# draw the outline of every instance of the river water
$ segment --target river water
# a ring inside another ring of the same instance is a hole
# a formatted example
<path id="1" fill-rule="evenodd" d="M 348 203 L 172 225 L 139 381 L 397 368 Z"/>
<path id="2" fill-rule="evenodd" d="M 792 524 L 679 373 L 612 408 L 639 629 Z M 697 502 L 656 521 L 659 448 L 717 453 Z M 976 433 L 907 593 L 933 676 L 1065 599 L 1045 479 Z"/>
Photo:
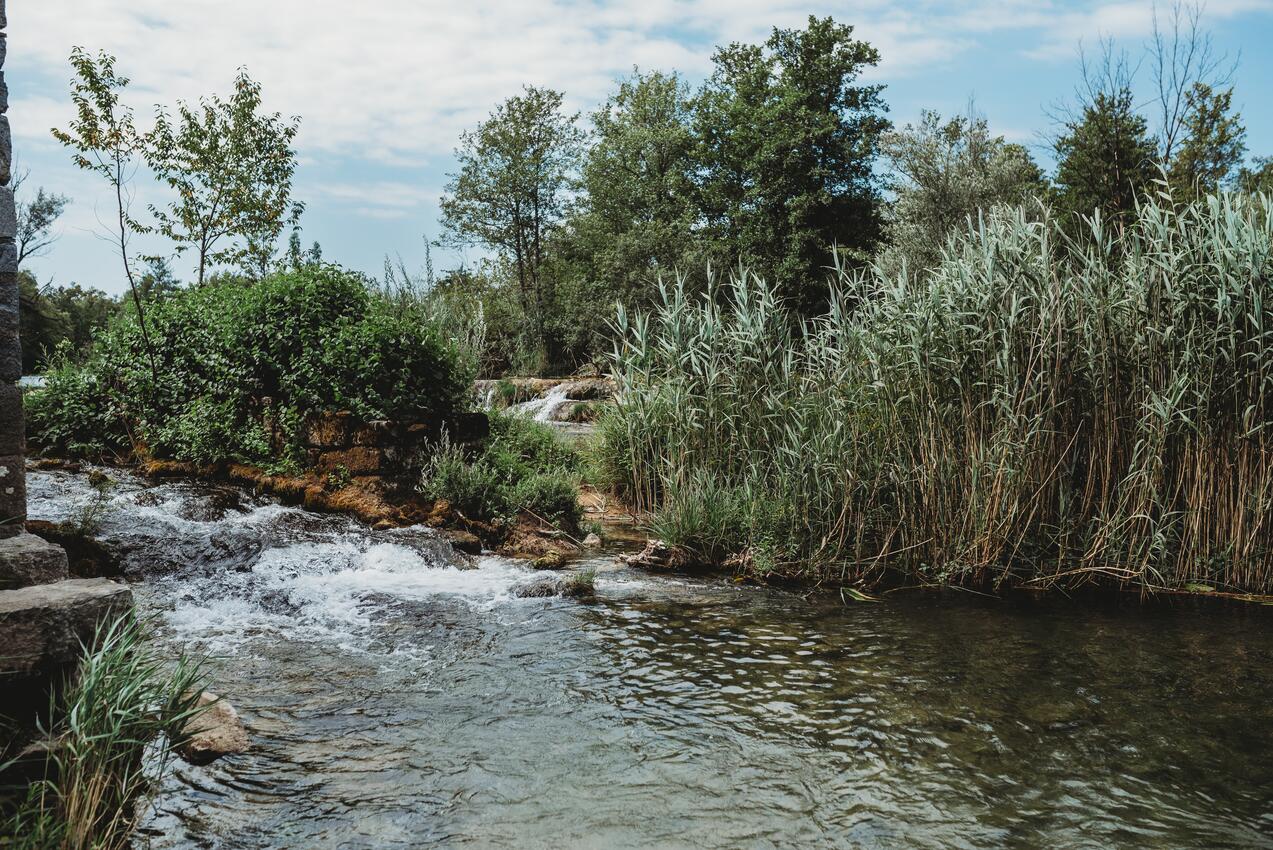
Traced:
<path id="1" fill-rule="evenodd" d="M 517 599 L 512 590 L 533 575 L 519 563 L 490 557 L 464 564 L 427 531 L 372 532 L 345 518 L 313 515 L 229 489 L 187 484 L 150 485 L 122 476 L 101 535 L 122 554 L 142 609 L 157 615 L 164 640 L 209 654 L 213 688 L 237 706 L 254 743 L 251 751 L 202 768 L 179 765 L 166 780 L 138 842 L 154 848 L 659 847 L 1174 848 L 1273 847 L 1273 608 L 987 599 L 969 594 L 901 594 L 878 603 L 849 603 L 628 570 L 598 558 L 597 600 Z M 91 496 L 82 475 L 34 471 L 29 478 L 31 516 L 56 520 L 73 515 Z"/>

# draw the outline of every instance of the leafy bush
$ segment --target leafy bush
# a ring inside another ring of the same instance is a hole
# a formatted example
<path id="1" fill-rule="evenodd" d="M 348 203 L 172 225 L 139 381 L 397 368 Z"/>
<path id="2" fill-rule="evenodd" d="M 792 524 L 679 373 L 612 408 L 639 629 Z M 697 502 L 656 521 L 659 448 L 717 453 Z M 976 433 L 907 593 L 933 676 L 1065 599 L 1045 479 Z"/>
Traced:
<path id="1" fill-rule="evenodd" d="M 158 455 L 200 462 L 231 460 L 266 462 L 292 442 L 305 413 L 344 408 L 365 419 L 430 417 L 447 418 L 466 405 L 473 371 L 423 310 L 395 303 L 370 289 L 363 277 L 332 266 L 314 264 L 252 282 L 232 280 L 183 291 L 147 306 L 146 315 L 149 349 L 134 311 L 114 319 L 80 363 L 63 356 L 45 388 L 31 394 L 31 436 L 36 442 L 64 450 L 119 449 L 138 441 Z"/>
<path id="2" fill-rule="evenodd" d="M 602 417 L 595 464 L 604 480 L 653 517 L 655 529 L 710 561 L 748 549 L 760 568 L 841 581 L 874 582 L 887 567 L 933 583 L 1117 581 L 1155 588 L 1197 583 L 1257 591 L 1273 590 L 1273 445 L 1270 441 L 1273 349 L 1273 198 L 1219 194 L 1187 207 L 1146 201 L 1123 230 L 1111 231 L 1096 217 L 1076 241 L 1053 219 L 1006 208 L 947 244 L 935 269 L 913 277 L 841 273 L 829 313 L 802 324 L 788 312 L 771 287 L 747 274 L 697 300 L 680 287 L 665 288 L 663 305 L 648 317 L 618 317 L 624 340 L 616 358 L 617 404 Z"/>
<path id="3" fill-rule="evenodd" d="M 580 463 L 577 455 L 562 443 L 549 427 L 515 415 L 492 413 L 491 434 L 478 450 L 471 452 L 445 442 L 434 451 L 422 474 L 420 490 L 427 498 L 447 500 L 456 510 L 472 518 L 512 517 L 524 510 L 549 521 L 576 527 L 580 514 L 577 502 Z"/>

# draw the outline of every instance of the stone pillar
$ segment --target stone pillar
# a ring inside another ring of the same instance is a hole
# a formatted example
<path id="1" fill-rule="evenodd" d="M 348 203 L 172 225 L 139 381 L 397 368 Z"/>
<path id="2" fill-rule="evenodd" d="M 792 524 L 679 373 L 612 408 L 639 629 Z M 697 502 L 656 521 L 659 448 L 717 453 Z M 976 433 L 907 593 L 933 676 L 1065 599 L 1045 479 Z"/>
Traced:
<path id="1" fill-rule="evenodd" d="M 12 145 L 8 115 L 8 92 L 2 70 L 7 48 L 6 34 L 2 31 L 7 27 L 5 0 L 0 0 L 0 538 L 10 537 L 23 532 L 26 515 L 24 448 L 24 425 L 20 389 L 15 385 L 22 372 L 18 322 L 19 292 L 17 280 L 16 215 L 11 179 Z"/>

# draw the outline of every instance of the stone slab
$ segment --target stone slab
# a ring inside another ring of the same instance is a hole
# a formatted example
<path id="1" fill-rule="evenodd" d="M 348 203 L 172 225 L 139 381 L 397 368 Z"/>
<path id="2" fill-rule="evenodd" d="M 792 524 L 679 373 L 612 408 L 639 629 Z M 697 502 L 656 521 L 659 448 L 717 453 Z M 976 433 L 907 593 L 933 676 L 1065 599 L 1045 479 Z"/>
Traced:
<path id="1" fill-rule="evenodd" d="M 27 674 L 71 662 L 81 655 L 81 646 L 92 641 L 100 622 L 127 612 L 132 604 L 132 592 L 127 586 L 104 579 L 71 579 L 54 583 L 0 591 L 0 671 L 18 674 Z"/>
<path id="2" fill-rule="evenodd" d="M 0 185 L 8 185 L 11 179 L 12 153 L 12 139 L 10 126 L 7 116 L 0 114 Z"/>
<path id="3" fill-rule="evenodd" d="M 16 209 L 13 188 L 6 186 L 0 186 L 0 238 L 15 239 L 17 230 Z M 0 72 L 0 105 L 7 103 L 7 90 L 3 82 L 3 72 Z"/>
<path id="4" fill-rule="evenodd" d="M 0 587 L 17 588 L 69 579 L 68 559 L 65 551 L 60 547 L 30 533 L 23 532 L 0 541 Z"/>

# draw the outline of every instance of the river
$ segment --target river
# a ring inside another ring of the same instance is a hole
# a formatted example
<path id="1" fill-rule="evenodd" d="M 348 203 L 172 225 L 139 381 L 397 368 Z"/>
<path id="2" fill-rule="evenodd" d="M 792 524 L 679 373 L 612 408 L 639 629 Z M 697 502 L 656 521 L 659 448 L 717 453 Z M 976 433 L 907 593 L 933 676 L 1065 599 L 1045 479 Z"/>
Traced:
<path id="1" fill-rule="evenodd" d="M 140 845 L 157 848 L 656 847 L 1174 848 L 1273 847 L 1273 608 L 1049 599 L 1003 601 L 962 593 L 901 593 L 877 603 L 848 603 L 704 579 L 646 574 L 599 558 L 596 602 L 515 598 L 512 590 L 534 573 L 518 562 L 488 557 L 464 564 L 427 530 L 373 532 L 347 518 L 315 515 L 227 488 L 119 477 L 101 535 L 123 555 L 141 609 L 158 617 L 162 639 L 209 654 L 213 688 L 236 705 L 253 739 L 252 751 L 203 767 L 180 765 L 169 774 L 142 829 Z M 82 475 L 53 471 L 29 474 L 31 517 L 58 520 L 73 515 L 92 493 Z"/>

